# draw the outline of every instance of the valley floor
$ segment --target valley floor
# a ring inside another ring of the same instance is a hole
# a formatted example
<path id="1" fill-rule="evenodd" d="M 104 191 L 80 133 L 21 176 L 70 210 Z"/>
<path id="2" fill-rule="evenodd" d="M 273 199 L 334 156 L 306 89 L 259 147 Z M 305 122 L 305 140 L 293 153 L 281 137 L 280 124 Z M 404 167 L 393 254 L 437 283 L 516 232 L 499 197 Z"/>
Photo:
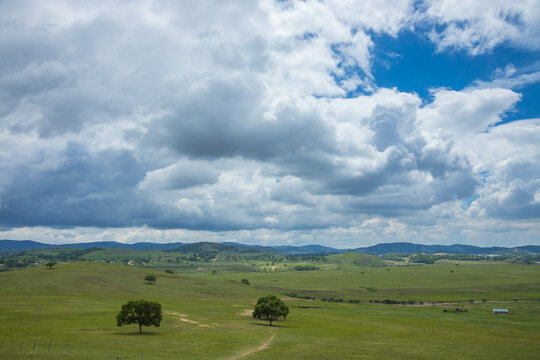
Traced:
<path id="1" fill-rule="evenodd" d="M 169 274 L 161 270 L 90 262 L 77 262 L 57 266 L 53 269 L 37 268 L 0 273 L 2 292 L 0 299 L 0 359 L 7 359 L 224 359 L 509 359 L 540 359 L 540 266 L 508 264 L 438 264 L 419 267 L 371 267 L 347 266 L 332 270 L 277 272 L 217 272 L 203 271 Z M 143 328 L 143 335 L 138 335 L 138 326 L 116 327 L 115 317 L 122 304 L 131 299 L 146 299 L 162 303 L 164 316 L 160 327 Z M 262 321 L 252 319 L 250 315 L 257 298 L 269 294 L 275 294 L 287 303 L 291 311 L 286 321 L 278 321 L 271 327 Z M 382 300 L 411 301 L 415 305 L 387 305 Z M 492 315 L 493 307 L 509 308 L 509 315 Z M 150 285 L 142 280 L 148 273 L 157 276 L 156 284 Z M 457 308 L 467 312 L 442 312 Z M 282 293 L 294 293 L 298 297 L 287 297 Z M 240 282 L 244 278 L 249 279 L 250 286 Z M 301 299 L 308 295 L 316 300 Z"/>

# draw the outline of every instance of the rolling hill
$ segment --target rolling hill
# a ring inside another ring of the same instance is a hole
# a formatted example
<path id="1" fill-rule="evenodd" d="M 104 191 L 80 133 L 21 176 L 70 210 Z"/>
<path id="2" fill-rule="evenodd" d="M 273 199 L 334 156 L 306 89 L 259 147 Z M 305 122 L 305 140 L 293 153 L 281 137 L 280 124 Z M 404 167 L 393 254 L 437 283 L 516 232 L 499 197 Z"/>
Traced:
<path id="1" fill-rule="evenodd" d="M 243 254 L 249 249 L 248 253 L 260 251 L 288 255 L 331 254 L 337 254 L 347 252 L 351 252 L 371 254 L 403 253 L 410 254 L 422 253 L 431 254 L 439 253 L 475 255 L 506 254 L 516 254 L 523 255 L 540 253 L 540 246 L 532 245 L 513 247 L 481 247 L 460 244 L 446 245 L 427 245 L 404 242 L 388 243 L 383 243 L 371 246 L 352 249 L 338 249 L 320 245 L 286 246 L 272 246 L 250 245 L 233 242 L 213 243 L 208 242 L 184 244 L 179 242 L 171 243 L 163 243 L 141 242 L 128 244 L 111 241 L 53 245 L 29 240 L 0 240 L 0 251 L 58 247 L 87 249 L 96 247 L 109 248 L 122 248 L 134 250 L 153 251 L 179 251 L 183 252 L 202 251 L 221 251 L 226 249 L 232 252 L 236 249 L 244 249 Z"/>
<path id="2" fill-rule="evenodd" d="M 327 256 L 328 263 L 336 264 L 342 266 L 384 266 L 385 262 L 379 258 L 373 255 L 351 252 L 346 252 L 348 253 L 336 254 Z"/>

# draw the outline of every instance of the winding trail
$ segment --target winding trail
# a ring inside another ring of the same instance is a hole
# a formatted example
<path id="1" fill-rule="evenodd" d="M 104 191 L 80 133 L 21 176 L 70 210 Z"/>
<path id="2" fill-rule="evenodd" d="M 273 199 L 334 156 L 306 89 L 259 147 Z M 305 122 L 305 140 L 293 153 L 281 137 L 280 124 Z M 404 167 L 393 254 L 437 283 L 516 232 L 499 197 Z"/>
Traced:
<path id="1" fill-rule="evenodd" d="M 237 360 L 242 359 L 252 354 L 263 350 L 269 347 L 270 343 L 271 343 L 275 336 L 275 334 L 272 334 L 272 335 L 266 342 L 259 346 L 251 349 L 233 357 L 229 358 L 229 360 Z"/>
<path id="2" fill-rule="evenodd" d="M 195 325 L 197 325 L 200 327 L 209 327 L 209 325 L 202 324 L 196 321 L 191 320 L 186 317 L 186 315 L 175 312 L 169 311 L 171 312 L 166 312 L 166 314 L 171 315 L 177 316 L 179 321 L 185 322 L 188 323 Z"/>

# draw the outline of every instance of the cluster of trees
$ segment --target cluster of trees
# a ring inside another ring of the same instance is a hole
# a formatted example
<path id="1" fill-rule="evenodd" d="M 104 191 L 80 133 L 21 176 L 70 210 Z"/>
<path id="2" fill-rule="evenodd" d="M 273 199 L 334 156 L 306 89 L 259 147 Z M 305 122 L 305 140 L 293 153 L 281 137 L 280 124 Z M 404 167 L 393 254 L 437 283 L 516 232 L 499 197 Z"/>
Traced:
<path id="1" fill-rule="evenodd" d="M 295 262 L 310 262 L 323 263 L 327 263 L 328 259 L 326 256 L 314 255 L 289 255 L 285 257 L 288 261 Z"/>
<path id="2" fill-rule="evenodd" d="M 88 249 L 63 249 L 47 250 L 47 252 L 32 250 L 19 251 L 0 258 L 0 262 L 9 268 L 18 268 L 30 266 L 37 263 L 41 263 L 45 261 L 52 261 L 63 262 L 83 260 L 83 256 L 91 252 L 101 249 L 102 248 L 90 248 Z"/>
<path id="3" fill-rule="evenodd" d="M 39 261 L 38 260 L 38 259 L 34 257 L 2 257 L 4 258 L 0 258 L 0 263 L 4 264 L 7 267 L 13 268 L 14 267 L 26 267 Z"/>
<path id="4" fill-rule="evenodd" d="M 264 261 L 274 263 L 280 263 L 284 261 L 284 257 L 279 255 L 271 254 L 261 254 L 257 255 L 253 255 L 249 257 L 249 259 L 257 261 Z"/>
<path id="5" fill-rule="evenodd" d="M 414 263 L 432 264 L 437 260 L 434 255 L 426 254 L 414 254 L 416 255 L 412 255 L 409 261 L 409 262 Z"/>
<path id="6" fill-rule="evenodd" d="M 294 268 L 295 271 L 306 271 L 315 270 L 319 270 L 319 267 L 314 265 L 296 265 Z"/>
<path id="7" fill-rule="evenodd" d="M 386 253 L 388 254 L 379 255 L 380 258 L 384 260 L 389 260 L 393 261 L 402 262 L 406 260 L 408 256 L 408 254 L 400 253 Z"/>
<path id="8" fill-rule="evenodd" d="M 321 301 L 330 302 L 342 302 L 358 304 L 362 301 L 358 299 L 349 299 L 329 297 L 323 297 L 325 298 L 320 298 Z M 284 292 L 281 294 L 290 297 L 304 299 L 313 300 L 317 300 L 317 298 L 312 296 L 306 295 L 301 295 L 291 291 L 292 292 Z"/>
<path id="9" fill-rule="evenodd" d="M 412 304 L 410 305 L 418 303 L 420 304 L 424 304 L 424 302 L 422 301 L 418 302 L 414 300 L 410 299 L 406 301 L 404 300 L 398 300 L 388 299 L 380 300 L 377 299 L 373 300 L 369 300 L 370 303 L 392 304 L 399 304 L 403 305 L 410 304 Z"/>
<path id="10" fill-rule="evenodd" d="M 316 298 L 308 295 L 301 295 L 294 292 L 284 292 L 281 294 L 289 297 L 298 298 L 304 299 L 315 300 L 316 300 Z"/>
<path id="11" fill-rule="evenodd" d="M 216 259 L 217 257 L 217 252 L 203 252 L 201 253 L 195 253 L 188 258 L 188 261 L 196 262 L 200 261 L 205 262 L 209 262 Z"/>

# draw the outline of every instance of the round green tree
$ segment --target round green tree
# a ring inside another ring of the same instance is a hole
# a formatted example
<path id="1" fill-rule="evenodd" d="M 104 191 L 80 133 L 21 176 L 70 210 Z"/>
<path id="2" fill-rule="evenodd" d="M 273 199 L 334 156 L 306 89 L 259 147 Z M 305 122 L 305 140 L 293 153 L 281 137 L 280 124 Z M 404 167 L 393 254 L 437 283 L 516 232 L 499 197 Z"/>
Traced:
<path id="1" fill-rule="evenodd" d="M 162 319 L 161 306 L 159 303 L 151 301 L 141 300 L 132 300 L 123 305 L 122 305 L 120 313 L 116 316 L 117 324 L 119 327 L 124 325 L 137 324 L 139 325 L 139 333 L 142 333 L 142 326 L 152 326 L 159 327 Z"/>
<path id="2" fill-rule="evenodd" d="M 272 321 L 274 321 L 281 317 L 285 320 L 289 312 L 289 308 L 279 299 L 273 295 L 269 295 L 260 298 L 255 306 L 253 314 L 253 318 L 264 320 L 268 320 L 272 327 Z"/>
<path id="3" fill-rule="evenodd" d="M 146 281 L 149 283 L 147 284 L 151 284 L 155 282 L 156 282 L 156 277 L 153 275 L 149 275 L 145 276 L 145 281 Z"/>

